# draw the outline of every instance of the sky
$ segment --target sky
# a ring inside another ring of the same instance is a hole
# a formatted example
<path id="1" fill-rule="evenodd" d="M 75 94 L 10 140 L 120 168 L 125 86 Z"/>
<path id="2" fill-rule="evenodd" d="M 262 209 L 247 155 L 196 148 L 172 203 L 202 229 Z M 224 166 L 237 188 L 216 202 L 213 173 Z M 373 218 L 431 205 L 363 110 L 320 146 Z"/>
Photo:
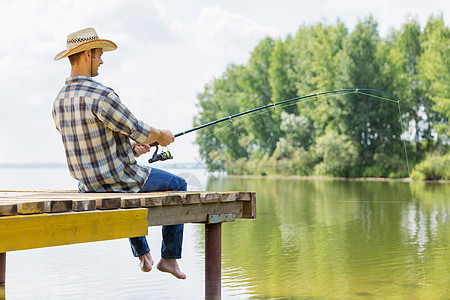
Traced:
<path id="1" fill-rule="evenodd" d="M 284 39 L 290 34 L 294 35 L 300 26 L 322 22 L 333 24 L 338 20 L 344 22 L 349 30 L 360 20 L 372 15 L 379 24 L 379 32 L 383 37 L 392 29 L 398 29 L 409 17 L 415 17 L 423 27 L 430 15 L 442 13 L 447 27 L 450 23 L 450 1 L 446 0 L 338 0 L 293 1 L 283 0 L 270 1 L 218 0 L 183 1 L 179 0 L 73 0 L 65 1 L 43 0 L 0 0 L 0 163 L 65 163 L 65 158 L 61 138 L 55 128 L 51 114 L 52 104 L 70 71 L 70 66 L 67 59 L 56 62 L 52 58 L 65 48 L 66 36 L 70 33 L 86 27 L 94 27 L 100 37 L 114 41 L 119 46 L 116 51 L 106 53 L 102 56 L 104 63 L 100 68 L 96 80 L 114 89 L 121 99 L 138 118 L 155 127 L 168 129 L 176 133 L 192 128 L 194 116 L 198 114 L 197 96 L 213 78 L 220 77 L 229 64 L 245 64 L 248 60 L 252 50 L 260 40 L 267 36 Z M 198 147 L 193 144 L 195 137 L 194 133 L 178 138 L 169 148 L 177 163 L 199 162 Z M 148 154 L 137 161 L 143 163 L 149 158 Z"/>

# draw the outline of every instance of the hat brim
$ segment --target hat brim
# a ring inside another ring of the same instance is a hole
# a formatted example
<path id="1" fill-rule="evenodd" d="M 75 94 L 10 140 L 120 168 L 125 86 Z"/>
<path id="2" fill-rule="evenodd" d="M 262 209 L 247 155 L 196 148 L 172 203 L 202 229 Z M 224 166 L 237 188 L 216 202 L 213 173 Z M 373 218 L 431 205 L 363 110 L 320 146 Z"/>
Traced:
<path id="1" fill-rule="evenodd" d="M 81 44 L 74 48 L 69 50 L 69 49 L 63 51 L 57 54 L 54 58 L 55 62 L 56 61 L 74 54 L 87 50 L 97 48 L 102 48 L 104 52 L 108 51 L 112 51 L 116 49 L 117 49 L 117 45 L 113 42 L 109 40 L 102 39 L 98 39 L 98 40 L 91 41 Z"/>

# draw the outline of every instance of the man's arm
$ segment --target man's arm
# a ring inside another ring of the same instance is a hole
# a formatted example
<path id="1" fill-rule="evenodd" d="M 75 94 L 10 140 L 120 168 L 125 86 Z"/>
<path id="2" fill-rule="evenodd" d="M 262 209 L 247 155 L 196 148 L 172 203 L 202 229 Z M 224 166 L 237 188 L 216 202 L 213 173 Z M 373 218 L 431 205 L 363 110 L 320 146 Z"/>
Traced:
<path id="1" fill-rule="evenodd" d="M 152 144 L 155 142 L 162 146 L 166 146 L 170 144 L 174 141 L 174 135 L 168 130 L 155 128 L 137 119 L 132 113 L 120 100 L 117 94 L 111 90 L 107 97 L 100 99 L 101 103 L 97 107 L 98 111 L 96 114 L 99 119 L 110 129 L 128 136 L 137 143 L 148 144 Z M 145 141 L 141 142 L 147 134 L 149 132 Z"/>
<path id="2" fill-rule="evenodd" d="M 145 142 L 142 144 L 137 144 L 136 142 L 132 141 L 131 142 L 135 157 L 139 157 L 141 155 L 149 152 L 152 145 L 150 144 L 156 143 L 162 146 L 166 146 L 173 142 L 174 140 L 173 134 L 168 130 L 157 129 L 150 126 L 151 130 L 149 135 Z"/>
<path id="3" fill-rule="evenodd" d="M 139 157 L 141 155 L 149 152 L 151 148 L 152 147 L 148 144 L 138 144 L 135 142 L 131 140 L 131 144 L 134 154 L 135 157 Z"/>
<path id="4" fill-rule="evenodd" d="M 158 129 L 150 126 L 151 130 L 147 138 L 143 144 L 151 144 L 155 142 L 164 147 L 174 142 L 174 136 L 170 130 L 162 129 Z"/>

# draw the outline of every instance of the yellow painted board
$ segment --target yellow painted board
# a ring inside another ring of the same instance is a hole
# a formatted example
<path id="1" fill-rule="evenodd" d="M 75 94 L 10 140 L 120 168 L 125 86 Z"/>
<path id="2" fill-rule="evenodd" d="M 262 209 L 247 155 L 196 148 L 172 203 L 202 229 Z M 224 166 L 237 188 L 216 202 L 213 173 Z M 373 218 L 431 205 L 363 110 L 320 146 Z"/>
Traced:
<path id="1" fill-rule="evenodd" d="M 148 230 L 147 215 L 148 210 L 144 208 L 139 208 L 135 209 L 122 209 L 106 211 L 71 212 L 67 213 L 6 216 L 0 218 L 0 253 L 12 251 L 71 244 L 115 239 L 147 235 Z"/>

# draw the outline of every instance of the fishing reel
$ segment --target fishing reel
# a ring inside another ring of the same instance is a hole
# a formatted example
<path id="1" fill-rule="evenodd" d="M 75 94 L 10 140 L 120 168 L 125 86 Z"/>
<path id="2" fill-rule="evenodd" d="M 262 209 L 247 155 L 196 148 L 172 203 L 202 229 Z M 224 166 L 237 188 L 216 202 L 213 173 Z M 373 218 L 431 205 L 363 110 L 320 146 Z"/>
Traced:
<path id="1" fill-rule="evenodd" d="M 150 163 L 151 163 L 159 161 L 163 161 L 171 159 L 173 159 L 173 157 L 170 152 L 169 150 L 158 153 L 158 145 L 155 145 L 156 149 L 152 156 L 148 161 Z"/>

